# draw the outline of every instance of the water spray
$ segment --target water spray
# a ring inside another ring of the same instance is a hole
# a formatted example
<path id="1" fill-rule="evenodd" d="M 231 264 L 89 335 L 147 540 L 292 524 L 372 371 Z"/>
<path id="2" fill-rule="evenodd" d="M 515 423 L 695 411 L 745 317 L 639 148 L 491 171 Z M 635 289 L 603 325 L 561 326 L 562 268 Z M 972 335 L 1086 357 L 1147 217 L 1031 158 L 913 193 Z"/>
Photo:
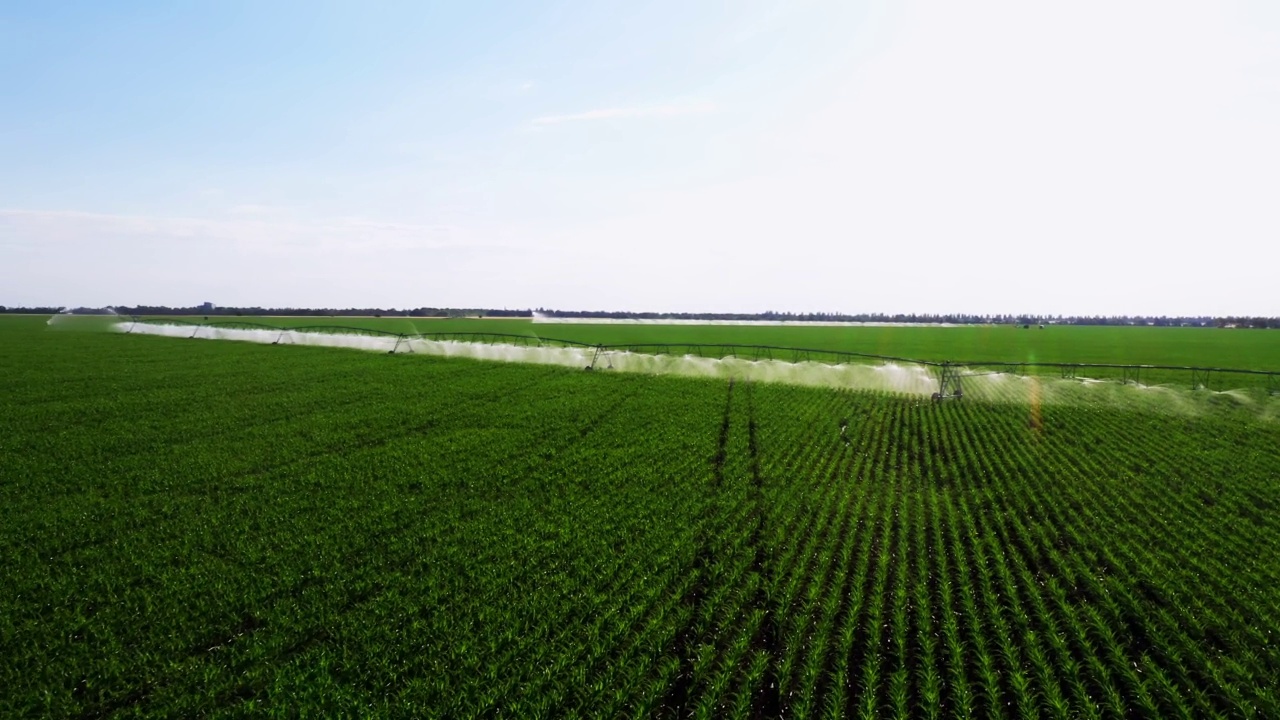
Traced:
<path id="1" fill-rule="evenodd" d="M 592 345 L 575 341 L 491 333 L 439 333 L 434 336 L 401 334 L 367 328 L 320 326 L 285 328 L 250 322 L 189 323 L 136 319 L 130 322 L 115 322 L 114 329 L 121 332 L 175 337 L 350 348 L 396 354 L 407 353 L 649 374 L 728 379 L 885 392 L 929 398 L 935 403 L 966 398 L 992 402 L 1049 405 L 1120 405 L 1148 411 L 1194 414 L 1208 407 L 1206 391 L 1139 383 L 1140 373 L 1163 369 L 1158 366 L 1092 366 L 1081 364 L 1037 364 L 1061 369 L 1063 378 L 1025 374 L 1034 363 L 969 363 L 924 361 L 821 350 L 720 345 L 709 346 L 648 344 L 632 347 Z M 1211 392 L 1212 397 L 1231 400 L 1235 407 L 1251 407 L 1266 417 L 1280 414 L 1280 398 L 1238 390 Z M 1233 372 L 1264 376 L 1274 384 L 1280 373 L 1197 368 L 1196 380 Z M 1090 366 L 1123 369 L 1119 383 L 1083 376 Z"/>

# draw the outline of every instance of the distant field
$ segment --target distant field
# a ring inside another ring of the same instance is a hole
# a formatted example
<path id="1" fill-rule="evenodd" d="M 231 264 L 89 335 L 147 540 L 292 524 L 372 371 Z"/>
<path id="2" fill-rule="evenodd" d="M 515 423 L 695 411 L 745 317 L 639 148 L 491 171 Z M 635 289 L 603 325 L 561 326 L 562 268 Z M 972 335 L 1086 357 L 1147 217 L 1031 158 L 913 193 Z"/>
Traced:
<path id="1" fill-rule="evenodd" d="M 0 688 L 0 717 L 390 716 L 399 717 L 1280 717 L 1280 422 L 1226 396 L 1207 395 L 1188 412 L 1137 412 L 1118 406 L 966 401 L 938 404 L 894 395 L 416 356 L 48 329 L 41 318 L 0 318 Z M 1268 333 L 1195 331 L 1212 343 L 1249 342 Z M 1186 338 L 1186 332 L 1122 329 L 1092 336 Z M 1032 337 L 1040 331 L 979 328 L 922 330 Z M 562 326 L 564 332 L 651 332 L 653 328 Z M 1085 338 L 1088 328 L 1043 330 Z"/>

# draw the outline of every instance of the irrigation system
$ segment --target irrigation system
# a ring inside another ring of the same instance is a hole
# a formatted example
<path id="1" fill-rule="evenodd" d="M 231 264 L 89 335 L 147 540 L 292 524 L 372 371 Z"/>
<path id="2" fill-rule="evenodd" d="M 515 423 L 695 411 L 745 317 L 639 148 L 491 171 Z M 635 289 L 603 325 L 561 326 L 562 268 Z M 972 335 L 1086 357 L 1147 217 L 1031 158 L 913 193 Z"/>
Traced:
<path id="1" fill-rule="evenodd" d="M 491 332 L 428 332 L 400 333 L 368 327 L 333 325 L 282 326 L 239 320 L 194 322 L 170 318 L 130 318 L 127 334 L 139 324 L 191 327 L 191 338 L 197 338 L 202 329 L 255 330 L 280 333 L 272 344 L 290 343 L 290 333 L 340 334 L 395 339 L 390 355 L 402 351 L 413 352 L 411 340 L 446 342 L 497 344 L 525 347 L 578 348 L 592 354 L 587 371 L 612 368 L 611 355 L 616 352 L 709 358 L 734 358 L 754 361 L 815 362 L 842 364 L 877 362 L 917 365 L 931 370 L 938 380 L 938 391 L 932 394 L 934 402 L 962 398 L 964 378 L 998 374 L 1027 375 L 1036 370 L 1057 371 L 1063 379 L 1095 377 L 1098 370 L 1110 375 L 1118 374 L 1121 384 L 1140 384 L 1143 376 L 1155 373 L 1188 375 L 1192 389 L 1210 389 L 1215 377 L 1247 377 L 1264 385 L 1270 394 L 1280 394 L 1280 371 L 1176 365 L 1138 364 L 992 361 L 987 360 L 939 361 L 838 350 L 764 345 L 676 343 L 646 343 L 592 344 L 574 340 Z"/>

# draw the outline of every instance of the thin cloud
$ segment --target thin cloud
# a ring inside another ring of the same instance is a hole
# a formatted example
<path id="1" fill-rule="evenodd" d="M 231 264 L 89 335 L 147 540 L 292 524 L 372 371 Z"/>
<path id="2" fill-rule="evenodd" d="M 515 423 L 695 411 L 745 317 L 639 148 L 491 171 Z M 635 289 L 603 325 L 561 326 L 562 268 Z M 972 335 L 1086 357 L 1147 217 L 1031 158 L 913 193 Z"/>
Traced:
<path id="1" fill-rule="evenodd" d="M 235 216 L 252 216 L 256 217 L 275 216 L 281 216 L 292 212 L 292 208 L 282 206 L 258 204 L 238 204 L 227 209 L 228 214 Z"/>
<path id="2" fill-rule="evenodd" d="M 0 208 L 0 240 L 13 239 L 2 244 L 44 246 L 62 244 L 70 249 L 104 241 L 131 244 L 196 242 L 285 251 L 307 248 L 325 250 L 340 249 L 386 251 L 420 248 L 445 249 L 453 244 L 451 237 L 457 228 L 447 225 L 420 225 L 386 222 L 361 218 L 343 217 L 304 221 L 293 221 L 256 217 L 254 212 L 237 212 L 228 220 L 186 217 L 122 215 L 73 211 L 55 211 Z"/>
<path id="3" fill-rule="evenodd" d="M 544 126 L 578 122 L 653 117 L 674 117 L 709 113 L 715 110 L 715 104 L 707 102 L 686 104 L 673 104 L 653 106 L 625 107 L 596 109 L 579 113 L 543 116 L 531 120 L 534 125 Z"/>

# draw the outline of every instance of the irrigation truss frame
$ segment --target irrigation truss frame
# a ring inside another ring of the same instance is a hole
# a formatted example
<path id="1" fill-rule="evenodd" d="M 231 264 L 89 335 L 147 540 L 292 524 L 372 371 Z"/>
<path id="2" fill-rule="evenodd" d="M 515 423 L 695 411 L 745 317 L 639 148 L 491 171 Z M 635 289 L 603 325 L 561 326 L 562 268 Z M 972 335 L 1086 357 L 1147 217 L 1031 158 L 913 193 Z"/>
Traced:
<path id="1" fill-rule="evenodd" d="M 1268 394 L 1280 394 L 1280 371 L 1181 365 L 994 361 L 985 360 L 941 361 L 838 350 L 782 346 L 715 343 L 642 343 L 596 344 L 566 339 L 493 332 L 461 332 L 451 331 L 403 333 L 366 327 L 338 325 L 279 326 L 266 323 L 239 320 L 194 322 L 175 318 L 132 318 L 127 334 L 139 324 L 188 326 L 192 328 L 191 338 L 197 338 L 202 329 L 263 330 L 280 333 L 272 344 L 292 342 L 291 332 L 392 338 L 396 341 L 389 353 L 394 354 L 404 348 L 413 353 L 412 340 L 513 345 L 518 347 L 575 348 L 591 352 L 591 360 L 585 369 L 593 371 L 602 360 L 612 368 L 612 353 L 688 356 L 717 359 L 732 358 L 751 361 L 818 362 L 837 365 L 873 362 L 916 365 L 930 370 L 938 377 L 939 389 L 933 396 L 934 401 L 963 398 L 963 378 L 989 375 L 1030 375 L 1029 371 L 1056 370 L 1063 379 L 1095 377 L 1098 371 L 1118 375 L 1122 384 L 1141 384 L 1142 377 L 1154 373 L 1189 373 L 1191 389 L 1210 389 L 1215 378 L 1235 375 L 1264 380 Z"/>

